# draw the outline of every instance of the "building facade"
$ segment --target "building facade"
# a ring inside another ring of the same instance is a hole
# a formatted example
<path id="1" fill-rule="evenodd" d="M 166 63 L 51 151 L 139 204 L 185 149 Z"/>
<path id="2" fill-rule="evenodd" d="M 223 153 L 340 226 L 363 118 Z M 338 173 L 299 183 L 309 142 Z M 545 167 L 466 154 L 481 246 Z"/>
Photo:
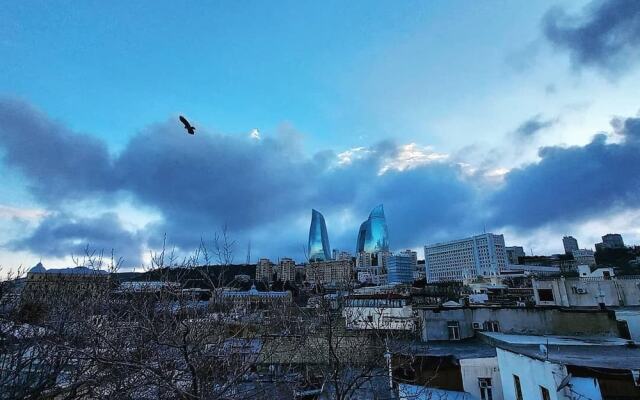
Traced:
<path id="1" fill-rule="evenodd" d="M 326 261 L 331 259 L 331 253 L 325 219 L 321 213 L 314 209 L 312 211 L 312 217 L 309 231 L 308 246 L 308 256 L 310 262 L 319 261 Z"/>
<path id="2" fill-rule="evenodd" d="M 273 281 L 273 275 L 275 270 L 275 266 L 269 259 L 265 258 L 261 258 L 256 265 L 256 280 L 264 282 L 269 283 Z"/>
<path id="3" fill-rule="evenodd" d="M 522 246 L 508 246 L 510 247 L 505 247 L 505 252 L 507 256 L 507 259 L 510 264 L 519 264 L 519 258 L 525 256 L 525 254 L 524 250 Z"/>
<path id="4" fill-rule="evenodd" d="M 310 284 L 315 285 L 332 286 L 341 287 L 351 284 L 353 267 L 351 260 L 330 260 L 328 261 L 321 261 L 309 263 L 306 268 L 306 279 Z"/>
<path id="5" fill-rule="evenodd" d="M 416 253 L 414 252 L 402 252 L 398 254 L 389 256 L 387 259 L 387 272 L 388 276 L 387 280 L 389 284 L 409 284 L 413 283 L 414 273 L 417 267 L 417 254 L 415 259 L 411 253 Z"/>
<path id="6" fill-rule="evenodd" d="M 593 251 L 588 249 L 577 249 L 572 252 L 572 254 L 576 263 L 576 266 L 582 265 L 586 265 L 591 266 L 596 264 L 595 256 Z"/>
<path id="7" fill-rule="evenodd" d="M 564 236 L 562 240 L 563 241 L 563 245 L 565 252 L 565 254 L 570 254 L 574 251 L 578 250 L 579 248 L 577 240 L 572 236 Z"/>
<path id="8" fill-rule="evenodd" d="M 425 267 L 428 282 L 457 281 L 462 281 L 467 278 L 482 276 L 486 277 L 499 275 L 500 271 L 506 267 L 507 260 L 503 235 L 488 233 L 468 238 L 429 245 L 425 245 Z"/>
<path id="9" fill-rule="evenodd" d="M 296 264 L 294 260 L 290 258 L 282 258 L 280 262 L 276 269 L 276 275 L 277 279 L 284 282 L 288 281 L 293 283 L 296 279 Z"/>
<path id="10" fill-rule="evenodd" d="M 623 239 L 621 235 L 619 234 L 607 234 L 603 236 L 602 237 L 602 242 L 606 248 L 623 248 L 625 247 Z"/>
<path id="11" fill-rule="evenodd" d="M 383 205 L 381 204 L 372 210 L 367 220 L 362 223 L 359 230 L 356 249 L 357 254 L 364 252 L 370 253 L 389 252 L 388 231 Z"/>
<path id="12" fill-rule="evenodd" d="M 387 284 L 387 263 L 390 252 L 377 252 L 373 253 L 365 252 L 361 252 L 357 254 L 356 263 L 356 269 L 358 282 L 379 285 L 383 285 Z"/>

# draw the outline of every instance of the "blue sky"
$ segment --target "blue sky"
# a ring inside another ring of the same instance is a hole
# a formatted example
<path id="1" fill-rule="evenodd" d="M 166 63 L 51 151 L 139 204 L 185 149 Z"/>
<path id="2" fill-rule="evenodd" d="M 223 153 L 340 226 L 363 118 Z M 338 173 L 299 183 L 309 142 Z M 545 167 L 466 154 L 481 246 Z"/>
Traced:
<path id="1" fill-rule="evenodd" d="M 187 251 L 226 222 L 238 243 L 237 259 L 243 260 L 246 243 L 251 239 L 255 256 L 301 258 L 312 207 L 324 212 L 332 246 L 353 251 L 358 226 L 374 205 L 384 202 L 390 224 L 391 246 L 397 249 L 478 233 L 485 227 L 506 234 L 506 240 L 541 253 L 561 250 L 561 234 L 573 233 L 586 248 L 608 231 L 620 231 L 630 243 L 640 240 L 638 195 L 615 177 L 632 176 L 639 160 L 634 141 L 639 105 L 640 6 L 634 1 L 554 1 L 312 2 L 157 2 L 133 5 L 128 2 L 21 2 L 0 5 L 0 236 L 0 266 L 10 267 L 45 260 L 47 264 L 64 266 L 82 246 L 115 247 L 130 265 L 139 265 L 164 233 L 180 250 Z M 175 117 L 184 113 L 200 129 L 195 137 L 183 136 Z M 249 138 L 255 128 L 261 138 Z"/>

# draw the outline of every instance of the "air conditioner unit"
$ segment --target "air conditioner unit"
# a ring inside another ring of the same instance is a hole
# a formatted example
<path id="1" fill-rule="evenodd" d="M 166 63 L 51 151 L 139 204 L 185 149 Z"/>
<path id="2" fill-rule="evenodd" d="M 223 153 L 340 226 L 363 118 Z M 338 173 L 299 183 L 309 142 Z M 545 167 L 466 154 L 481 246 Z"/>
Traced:
<path id="1" fill-rule="evenodd" d="M 482 324 L 479 322 L 473 322 L 472 324 L 472 328 L 475 330 L 482 330 Z"/>

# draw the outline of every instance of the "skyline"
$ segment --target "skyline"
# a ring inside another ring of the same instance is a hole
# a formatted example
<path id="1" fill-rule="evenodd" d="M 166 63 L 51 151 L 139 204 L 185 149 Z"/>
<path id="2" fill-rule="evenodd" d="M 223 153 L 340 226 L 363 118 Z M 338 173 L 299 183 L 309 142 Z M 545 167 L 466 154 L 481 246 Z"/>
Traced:
<path id="1" fill-rule="evenodd" d="M 629 244 L 640 243 L 640 67 L 639 2 L 630 1 L 537 1 L 525 5 L 493 2 L 480 4 L 408 2 L 391 7 L 381 2 L 258 4 L 251 7 L 198 3 L 185 6 L 178 21 L 169 2 L 157 2 L 152 10 L 96 3 L 41 5 L 26 3 L 2 5 L 0 24 L 0 72 L 0 265 L 7 268 L 37 264 L 69 266 L 71 255 L 88 243 L 96 248 L 115 249 L 127 266 L 142 262 L 167 234 L 168 243 L 188 253 L 226 224 L 236 244 L 236 260 L 244 259 L 244 247 L 250 240 L 254 257 L 302 257 L 310 208 L 321 209 L 329 224 L 332 248 L 353 250 L 359 224 L 376 204 L 384 203 L 388 210 L 387 221 L 395 249 L 420 249 L 424 244 L 471 236 L 486 230 L 504 234 L 508 246 L 521 245 L 540 254 L 562 252 L 562 235 L 573 235 L 581 243 L 596 243 L 604 233 L 620 232 Z M 199 128 L 195 137 L 187 137 L 176 119 L 183 114 Z"/>

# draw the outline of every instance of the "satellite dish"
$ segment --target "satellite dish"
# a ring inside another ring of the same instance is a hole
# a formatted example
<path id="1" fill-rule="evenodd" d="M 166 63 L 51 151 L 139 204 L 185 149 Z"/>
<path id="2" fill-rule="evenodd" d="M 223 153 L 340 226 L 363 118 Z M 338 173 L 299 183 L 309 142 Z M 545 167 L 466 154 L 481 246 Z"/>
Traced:
<path id="1" fill-rule="evenodd" d="M 568 375 L 564 377 L 558 386 L 557 391 L 558 392 L 570 385 L 569 383 L 572 377 L 572 375 L 570 372 Z"/>

